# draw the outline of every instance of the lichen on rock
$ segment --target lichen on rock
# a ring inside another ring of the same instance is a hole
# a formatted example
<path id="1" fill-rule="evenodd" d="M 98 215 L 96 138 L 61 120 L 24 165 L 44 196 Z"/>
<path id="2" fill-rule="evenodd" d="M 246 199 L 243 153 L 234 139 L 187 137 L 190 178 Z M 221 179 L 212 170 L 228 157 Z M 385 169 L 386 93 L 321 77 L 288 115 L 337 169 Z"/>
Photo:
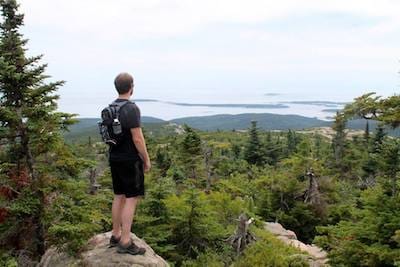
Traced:
<path id="1" fill-rule="evenodd" d="M 315 267 L 328 266 L 328 260 L 327 253 L 323 250 L 313 244 L 309 245 L 310 244 L 305 244 L 298 240 L 296 234 L 292 231 L 285 229 L 281 224 L 272 222 L 264 222 L 264 229 L 270 232 L 286 244 L 297 248 L 300 250 L 309 254 L 311 258 L 308 258 L 310 266 Z"/>
<path id="2" fill-rule="evenodd" d="M 111 232 L 99 234 L 90 239 L 83 251 L 76 259 L 63 252 L 59 252 L 56 248 L 51 248 L 46 251 L 37 267 L 76 267 L 80 266 L 91 267 L 110 267 L 114 266 L 123 267 L 165 267 L 170 266 L 163 258 L 156 254 L 152 248 L 143 240 L 139 238 L 134 234 L 132 232 L 131 237 L 137 246 L 146 248 L 146 253 L 143 255 L 139 255 L 121 254 L 117 253 L 116 248 L 109 248 L 108 246 L 111 235 Z"/>

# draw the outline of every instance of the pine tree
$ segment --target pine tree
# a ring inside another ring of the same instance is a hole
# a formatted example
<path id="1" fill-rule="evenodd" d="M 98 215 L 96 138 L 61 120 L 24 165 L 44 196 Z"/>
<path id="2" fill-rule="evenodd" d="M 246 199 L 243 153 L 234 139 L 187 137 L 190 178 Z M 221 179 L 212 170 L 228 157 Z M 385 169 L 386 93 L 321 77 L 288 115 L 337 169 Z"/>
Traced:
<path id="1" fill-rule="evenodd" d="M 182 160 L 185 165 L 189 170 L 192 178 L 197 178 L 196 167 L 202 154 L 201 138 L 192 128 L 187 125 L 184 125 L 185 135 L 183 140 L 180 145 L 181 151 Z"/>
<path id="2" fill-rule="evenodd" d="M 322 143 L 322 139 L 321 135 L 317 134 L 316 136 L 315 134 L 314 145 L 315 149 L 314 158 L 318 160 L 319 159 L 320 159 L 322 155 L 321 151 L 322 147 L 321 149 Z"/>
<path id="3" fill-rule="evenodd" d="M 174 245 L 169 240 L 171 237 L 171 228 L 168 222 L 167 208 L 164 201 L 171 195 L 176 193 L 174 186 L 176 185 L 171 178 L 163 177 L 156 180 L 155 184 L 147 190 L 147 194 L 146 199 L 140 207 L 139 205 L 138 216 L 135 216 L 135 232 L 144 238 L 152 247 L 155 250 L 163 255 L 165 255 L 174 250 Z"/>
<path id="4" fill-rule="evenodd" d="M 384 148 L 382 152 L 383 166 L 383 171 L 388 180 L 384 185 L 390 191 L 392 196 L 395 196 L 398 192 L 398 178 L 400 171 L 400 140 L 389 140 L 391 141 L 384 144 Z"/>
<path id="5" fill-rule="evenodd" d="M 237 144 L 235 142 L 232 146 L 231 150 L 233 155 L 234 159 L 236 159 L 236 160 L 240 158 L 241 151 L 241 147 Z"/>
<path id="6" fill-rule="evenodd" d="M 215 250 L 218 240 L 221 244 L 222 238 L 226 235 L 226 231 L 218 221 L 218 214 L 213 210 L 205 193 L 194 188 L 190 188 L 180 195 L 172 195 L 164 201 L 168 211 L 168 215 L 170 219 L 170 229 L 172 232 L 171 243 L 177 244 L 175 255 L 173 255 L 177 261 L 181 261 L 185 257 L 195 258 L 199 253 L 204 252 L 207 248 Z"/>
<path id="7" fill-rule="evenodd" d="M 366 125 L 364 134 L 364 138 L 367 145 L 369 144 L 370 135 L 369 124 L 369 120 L 366 120 Z"/>
<path id="8" fill-rule="evenodd" d="M 372 148 L 372 152 L 374 153 L 378 153 L 381 149 L 382 144 L 386 135 L 386 133 L 382 125 L 379 124 L 376 130 L 373 141 Z"/>
<path id="9" fill-rule="evenodd" d="M 338 112 L 337 113 L 335 119 L 335 121 L 333 127 L 332 127 L 335 132 L 332 142 L 334 153 L 336 165 L 340 172 L 342 177 L 343 177 L 344 173 L 344 165 L 343 158 L 345 154 L 344 148 L 345 150 L 346 135 L 345 130 L 346 124 L 346 120 L 344 115 Z"/>
<path id="10" fill-rule="evenodd" d="M 290 156 L 292 153 L 296 152 L 297 141 L 296 134 L 295 132 L 289 129 L 289 131 L 287 133 L 287 147 L 286 152 L 287 150 L 287 156 Z"/>
<path id="11" fill-rule="evenodd" d="M 374 136 L 370 137 L 371 145 L 368 150 L 367 158 L 364 162 L 361 167 L 362 171 L 362 188 L 366 188 L 371 186 L 375 184 L 377 175 L 378 175 L 382 168 L 383 162 L 381 153 L 382 151 L 382 147 L 386 134 L 382 125 L 378 123 L 378 126 L 374 135 Z"/>
<path id="12" fill-rule="evenodd" d="M 170 168 L 171 164 L 171 160 L 170 156 L 168 152 L 168 147 L 164 148 L 161 148 L 157 149 L 156 153 L 155 160 L 157 166 L 160 171 L 160 175 L 163 177 L 165 177 L 169 168 Z"/>
<path id="13" fill-rule="evenodd" d="M 259 130 L 257 127 L 257 121 L 252 121 L 251 124 L 249 140 L 245 148 L 244 155 L 245 160 L 249 163 L 251 164 L 262 165 L 264 162 L 265 157 L 264 156 L 263 150 L 263 146 L 260 140 L 259 135 Z"/>
<path id="14" fill-rule="evenodd" d="M 274 167 L 277 163 L 279 158 L 279 150 L 280 148 L 278 144 L 273 142 L 272 137 L 272 135 L 270 131 L 268 131 L 267 134 L 264 146 L 265 150 L 266 161 L 269 165 L 273 165 Z"/>
<path id="15" fill-rule="evenodd" d="M 1 192 L 12 192 L 6 195 L 9 201 L 2 205 L 8 212 L 6 223 L 7 234 L 2 235 L 2 240 L 13 240 L 16 247 L 30 250 L 35 255 L 42 254 L 44 250 L 44 231 L 41 219 L 44 207 L 44 199 L 43 188 L 46 182 L 44 172 L 43 156 L 52 150 L 61 143 L 61 130 L 66 129 L 66 126 L 74 122 L 73 115 L 56 111 L 58 95 L 54 94 L 63 81 L 46 83 L 46 79 L 50 77 L 44 74 L 47 65 L 39 63 L 43 55 L 28 58 L 25 54 L 27 41 L 19 31 L 23 23 L 24 15 L 18 13 L 18 5 L 16 0 L 0 0 L 0 6 L 2 18 L 0 25 L 0 141 L 5 149 L 4 157 L 1 158 L 0 167 L 0 178 L 4 181 Z"/>

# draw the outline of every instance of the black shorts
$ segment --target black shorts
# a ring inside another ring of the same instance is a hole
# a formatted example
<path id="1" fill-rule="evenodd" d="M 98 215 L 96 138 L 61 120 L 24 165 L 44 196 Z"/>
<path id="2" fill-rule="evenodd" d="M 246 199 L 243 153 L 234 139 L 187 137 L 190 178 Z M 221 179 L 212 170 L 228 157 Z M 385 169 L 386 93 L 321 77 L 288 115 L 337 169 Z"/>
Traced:
<path id="1" fill-rule="evenodd" d="M 144 196 L 144 181 L 143 160 L 127 160 L 125 161 L 109 161 L 111 172 L 114 194 L 119 195 L 125 195 L 127 198 L 139 196 Z"/>

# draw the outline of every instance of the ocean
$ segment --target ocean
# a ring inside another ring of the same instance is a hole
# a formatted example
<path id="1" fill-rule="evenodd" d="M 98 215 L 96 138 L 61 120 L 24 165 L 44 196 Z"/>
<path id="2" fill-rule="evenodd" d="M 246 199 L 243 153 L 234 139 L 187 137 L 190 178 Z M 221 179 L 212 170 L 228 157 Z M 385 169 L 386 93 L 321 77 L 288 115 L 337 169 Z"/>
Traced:
<path id="1" fill-rule="evenodd" d="M 228 92 L 199 90 L 195 93 L 188 91 L 182 91 L 178 94 L 168 90 L 160 92 L 142 91 L 135 92 L 131 100 L 136 102 L 140 109 L 142 116 L 149 116 L 167 120 L 178 118 L 196 116 L 203 116 L 221 114 L 262 113 L 285 114 L 292 114 L 325 120 L 330 120 L 335 114 L 336 110 L 342 109 L 345 104 L 350 102 L 357 96 L 334 95 L 326 93 L 322 90 L 316 93 L 306 93 L 256 92 L 236 91 Z M 61 96 L 59 106 L 61 111 L 79 114 L 80 118 L 98 118 L 101 110 L 113 100 L 117 97 L 113 91 L 107 91 L 107 94 L 99 94 L 94 97 L 90 96 L 80 95 L 73 98 L 69 98 Z"/>

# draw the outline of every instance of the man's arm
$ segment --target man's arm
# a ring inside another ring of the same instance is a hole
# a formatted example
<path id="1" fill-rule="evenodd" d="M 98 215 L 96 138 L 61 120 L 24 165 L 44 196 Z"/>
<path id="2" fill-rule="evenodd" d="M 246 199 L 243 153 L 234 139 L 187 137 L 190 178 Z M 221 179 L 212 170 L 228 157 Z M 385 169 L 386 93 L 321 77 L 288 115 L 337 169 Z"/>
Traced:
<path id="1" fill-rule="evenodd" d="M 137 128 L 132 128 L 130 129 L 131 131 L 133 141 L 139 153 L 139 155 L 142 159 L 144 163 L 144 171 L 149 171 L 151 167 L 151 164 L 150 159 L 148 154 L 144 137 L 142 131 L 141 127 L 135 127 Z"/>

